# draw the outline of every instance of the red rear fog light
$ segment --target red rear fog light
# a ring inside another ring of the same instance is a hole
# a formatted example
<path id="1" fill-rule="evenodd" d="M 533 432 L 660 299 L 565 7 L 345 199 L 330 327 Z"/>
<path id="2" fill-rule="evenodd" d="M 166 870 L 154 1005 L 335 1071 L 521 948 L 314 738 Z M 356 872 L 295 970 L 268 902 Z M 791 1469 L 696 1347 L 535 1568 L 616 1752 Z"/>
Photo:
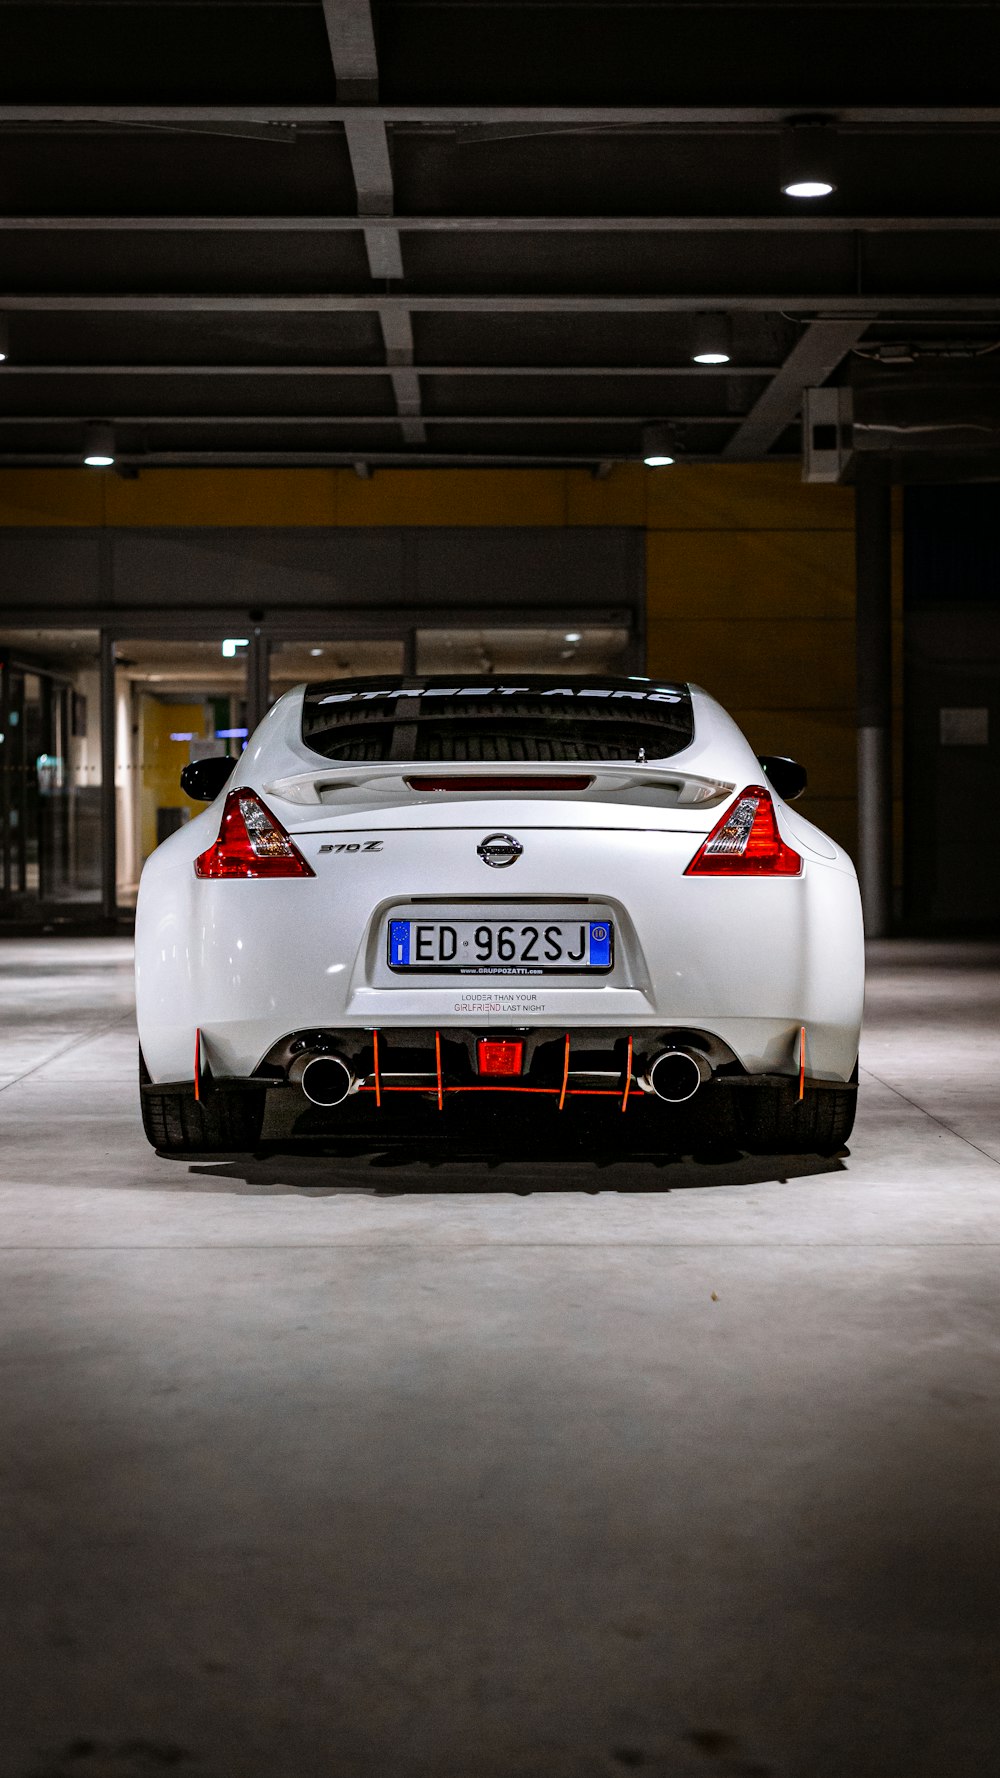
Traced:
<path id="1" fill-rule="evenodd" d="M 490 1040 L 479 1040 L 477 1045 L 478 1059 L 478 1070 L 480 1075 L 503 1076 L 521 1075 L 522 1063 L 524 1046 L 522 1041 Z"/>

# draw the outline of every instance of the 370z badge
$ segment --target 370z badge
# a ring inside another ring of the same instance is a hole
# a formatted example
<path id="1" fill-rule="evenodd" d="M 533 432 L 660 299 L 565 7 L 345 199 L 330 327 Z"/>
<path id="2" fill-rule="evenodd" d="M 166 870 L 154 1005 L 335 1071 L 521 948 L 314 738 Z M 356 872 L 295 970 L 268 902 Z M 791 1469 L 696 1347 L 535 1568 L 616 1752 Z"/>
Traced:
<path id="1" fill-rule="evenodd" d="M 514 864 L 522 854 L 524 848 L 519 841 L 511 835 L 502 833 L 494 833 L 483 839 L 477 847 L 478 854 L 485 864 L 495 868 L 506 868 Z"/>
<path id="2" fill-rule="evenodd" d="M 329 843 L 321 845 L 318 851 L 322 854 L 332 853 L 341 854 L 347 854 L 379 852 L 383 850 L 383 841 L 368 841 L 367 842 Z"/>

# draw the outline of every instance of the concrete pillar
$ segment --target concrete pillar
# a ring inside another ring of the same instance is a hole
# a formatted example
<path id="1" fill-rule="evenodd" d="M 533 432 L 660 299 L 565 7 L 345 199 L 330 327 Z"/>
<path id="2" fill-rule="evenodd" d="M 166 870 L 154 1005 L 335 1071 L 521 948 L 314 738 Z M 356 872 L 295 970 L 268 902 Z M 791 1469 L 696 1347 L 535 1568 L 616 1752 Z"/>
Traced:
<path id="1" fill-rule="evenodd" d="M 880 937 L 890 931 L 892 908 L 892 716 L 891 487 L 868 479 L 859 481 L 855 489 L 858 800 L 858 868 L 867 937 Z"/>
<path id="2" fill-rule="evenodd" d="M 251 735 L 268 711 L 270 656 L 270 642 L 259 626 L 253 625 L 247 663 L 247 696 L 246 701 L 248 730 Z"/>

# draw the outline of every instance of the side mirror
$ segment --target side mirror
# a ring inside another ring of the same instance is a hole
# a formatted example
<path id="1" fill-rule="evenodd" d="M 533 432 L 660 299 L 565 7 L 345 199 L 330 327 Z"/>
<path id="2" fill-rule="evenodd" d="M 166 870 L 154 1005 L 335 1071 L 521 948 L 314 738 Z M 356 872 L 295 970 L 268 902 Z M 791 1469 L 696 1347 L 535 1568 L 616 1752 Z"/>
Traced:
<path id="1" fill-rule="evenodd" d="M 790 802 L 800 797 L 807 787 L 808 778 L 806 769 L 795 760 L 782 756 L 758 756 L 759 763 L 763 768 L 766 776 L 774 788 L 783 799 Z"/>
<path id="2" fill-rule="evenodd" d="M 214 756 L 191 762 L 182 769 L 180 776 L 180 787 L 194 801 L 212 802 L 227 783 L 237 763 L 236 757 Z"/>

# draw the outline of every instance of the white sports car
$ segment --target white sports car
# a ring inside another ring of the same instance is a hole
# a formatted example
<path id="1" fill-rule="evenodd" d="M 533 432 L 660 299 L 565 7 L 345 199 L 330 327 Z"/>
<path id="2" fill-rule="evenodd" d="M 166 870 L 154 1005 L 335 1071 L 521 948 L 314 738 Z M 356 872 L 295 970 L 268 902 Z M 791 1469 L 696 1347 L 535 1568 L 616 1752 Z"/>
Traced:
<path id="1" fill-rule="evenodd" d="M 668 1154 L 719 1144 L 762 1152 L 837 1151 L 853 1127 L 864 971 L 861 909 L 851 858 L 786 802 L 804 788 L 805 772 L 791 760 L 757 757 L 730 717 L 699 687 L 640 679 L 559 680 L 534 676 L 486 677 L 349 680 L 299 686 L 277 701 L 238 760 L 207 759 L 185 768 L 184 789 L 213 805 L 168 838 L 145 865 L 137 907 L 136 956 L 142 1112 L 148 1140 L 163 1153 L 251 1150 L 263 1141 L 447 1129 L 474 1108 L 517 1109 L 554 1120 L 602 1119 L 607 1133 Z"/>

